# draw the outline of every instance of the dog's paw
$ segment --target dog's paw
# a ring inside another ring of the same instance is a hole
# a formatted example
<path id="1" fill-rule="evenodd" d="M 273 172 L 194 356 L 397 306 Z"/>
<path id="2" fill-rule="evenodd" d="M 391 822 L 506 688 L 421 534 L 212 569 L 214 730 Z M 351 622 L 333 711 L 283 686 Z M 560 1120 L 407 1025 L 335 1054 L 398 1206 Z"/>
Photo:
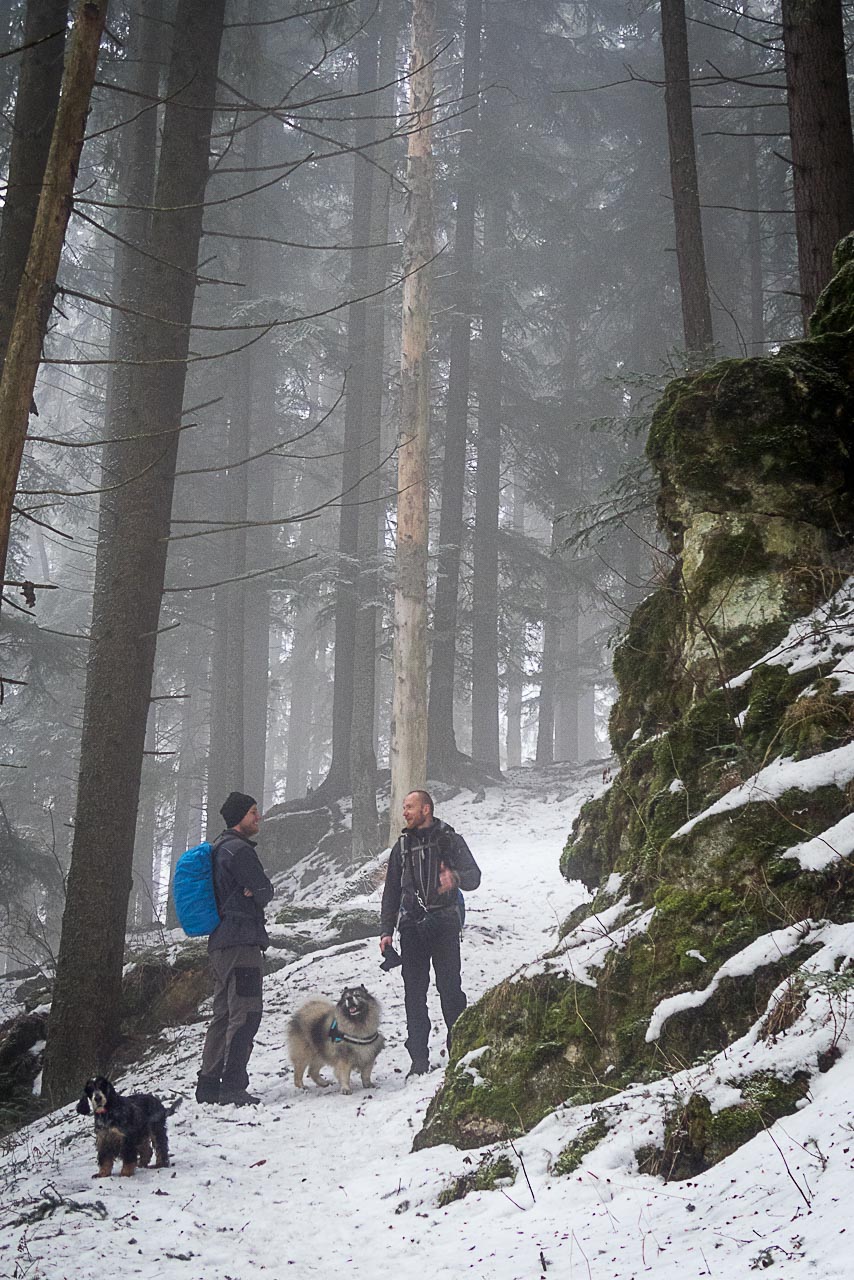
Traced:
<path id="1" fill-rule="evenodd" d="M 341 1093 L 348 1096 L 352 1094 L 352 1089 L 349 1087 L 341 1087 Z"/>

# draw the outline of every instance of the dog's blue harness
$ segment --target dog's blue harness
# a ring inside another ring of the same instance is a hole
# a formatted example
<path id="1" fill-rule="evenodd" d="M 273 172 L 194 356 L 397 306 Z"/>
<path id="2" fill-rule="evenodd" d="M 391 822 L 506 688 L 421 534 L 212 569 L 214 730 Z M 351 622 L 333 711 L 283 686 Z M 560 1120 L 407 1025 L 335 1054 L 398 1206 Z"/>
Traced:
<path id="1" fill-rule="evenodd" d="M 338 1027 L 337 1019 L 334 1018 L 330 1026 L 329 1033 L 329 1039 L 336 1043 L 345 1042 L 360 1045 L 368 1045 L 374 1043 L 377 1039 L 379 1035 L 378 1031 L 367 1037 L 356 1037 L 345 1034 Z"/>

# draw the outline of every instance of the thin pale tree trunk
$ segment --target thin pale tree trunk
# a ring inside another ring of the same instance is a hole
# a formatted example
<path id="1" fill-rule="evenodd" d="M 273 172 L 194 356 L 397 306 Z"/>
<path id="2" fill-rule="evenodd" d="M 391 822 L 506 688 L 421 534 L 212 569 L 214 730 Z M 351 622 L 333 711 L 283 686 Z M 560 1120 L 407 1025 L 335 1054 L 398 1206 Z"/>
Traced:
<path id="1" fill-rule="evenodd" d="M 406 277 L 403 288 L 401 374 L 394 637 L 394 677 L 391 740 L 391 789 L 390 810 L 392 829 L 396 829 L 405 795 L 412 789 L 425 787 L 427 768 L 427 653 L 426 648 L 428 527 L 430 270 L 435 234 L 432 191 L 433 171 L 431 126 L 433 113 L 433 64 L 436 0 L 413 0 L 412 53 L 409 84 L 411 125 L 407 159 L 408 221 L 404 254 Z"/>

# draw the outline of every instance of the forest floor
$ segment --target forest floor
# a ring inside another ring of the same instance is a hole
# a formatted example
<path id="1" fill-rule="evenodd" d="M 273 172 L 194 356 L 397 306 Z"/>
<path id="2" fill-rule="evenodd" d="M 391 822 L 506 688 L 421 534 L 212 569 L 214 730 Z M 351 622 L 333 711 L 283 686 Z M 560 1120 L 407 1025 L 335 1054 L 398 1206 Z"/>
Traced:
<path id="1" fill-rule="evenodd" d="M 381 972 L 375 938 L 305 955 L 266 979 L 264 1017 L 251 1064 L 251 1087 L 263 1100 L 257 1108 L 201 1107 L 192 1097 L 205 1023 L 171 1030 L 169 1049 L 154 1052 L 121 1082 L 122 1091 L 144 1090 L 184 1100 L 169 1122 L 173 1167 L 139 1170 L 133 1179 L 91 1180 L 96 1161 L 90 1121 L 67 1106 L 12 1136 L 0 1155 L 0 1276 L 23 1280 L 99 1280 L 113 1274 L 193 1280 L 243 1280 L 260 1273 L 281 1279 L 383 1272 L 395 1277 L 600 1280 L 738 1278 L 768 1267 L 771 1277 L 836 1279 L 853 1274 L 847 1235 L 854 1174 L 854 1127 L 848 1122 L 854 1063 L 844 1020 L 835 1039 L 844 1056 L 831 1072 L 815 1077 L 805 1105 L 696 1180 L 668 1183 L 638 1173 L 634 1150 L 661 1132 L 662 1109 L 685 1084 L 676 1077 L 619 1095 L 611 1101 L 622 1122 L 571 1176 L 550 1172 L 562 1147 L 590 1121 L 590 1108 L 565 1107 L 504 1149 L 517 1171 L 515 1182 L 439 1207 L 438 1196 L 455 1178 L 478 1167 L 481 1153 L 442 1147 L 411 1153 L 412 1140 L 442 1076 L 444 1031 L 433 989 L 432 1072 L 407 1082 L 401 971 Z M 560 878 L 558 858 L 577 810 L 601 786 L 602 765 L 583 770 L 515 771 L 504 788 L 490 788 L 481 804 L 465 792 L 438 811 L 466 837 L 483 871 L 482 889 L 469 897 L 463 948 L 464 984 L 471 1000 L 554 945 L 557 925 L 583 897 L 583 889 Z M 387 1047 L 375 1066 L 375 1086 L 343 1097 L 336 1088 L 296 1091 L 285 1050 L 286 1019 L 311 994 L 335 999 L 344 985 L 363 982 L 382 1000 Z M 741 1053 L 756 1070 L 772 1049 L 745 1045 Z M 317 901 L 334 896 L 336 885 L 317 885 Z"/>

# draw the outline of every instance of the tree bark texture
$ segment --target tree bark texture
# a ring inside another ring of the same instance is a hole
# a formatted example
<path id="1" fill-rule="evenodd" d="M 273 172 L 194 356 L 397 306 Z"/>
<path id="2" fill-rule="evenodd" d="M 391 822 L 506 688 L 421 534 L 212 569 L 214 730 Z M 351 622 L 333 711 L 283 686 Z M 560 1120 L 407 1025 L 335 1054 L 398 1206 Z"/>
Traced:
<path id="1" fill-rule="evenodd" d="M 106 1065 L 119 1035 L 124 932 L 143 747 L 163 583 L 196 276 L 224 6 L 224 0 L 179 0 L 176 13 L 150 241 L 159 256 L 148 258 L 142 310 L 129 360 L 137 368 L 126 400 L 116 407 L 104 478 L 122 484 L 104 494 L 101 512 L 75 830 L 44 1075 L 44 1091 L 55 1105 L 74 1094 L 81 1078 Z"/>
<path id="2" fill-rule="evenodd" d="M 556 594 L 555 590 L 557 576 L 553 568 L 547 577 L 546 599 L 549 603 L 543 617 L 543 642 L 540 679 L 540 691 L 538 701 L 538 727 L 535 759 L 537 765 L 548 765 L 554 762 L 554 744 L 556 688 L 560 639 L 560 616 L 554 605 Z M 551 552 L 552 560 L 558 554 L 562 539 L 559 520 L 555 519 L 552 525 Z"/>
<path id="3" fill-rule="evenodd" d="M 782 11 L 785 63 L 793 171 L 793 187 L 802 312 L 805 332 L 819 294 L 832 276 L 832 255 L 837 242 L 854 228 L 854 154 L 841 3 L 837 0 L 783 0 Z"/>
<path id="4" fill-rule="evenodd" d="M 500 180 L 505 134 L 503 124 L 506 102 L 501 86 L 505 72 L 503 9 L 493 3 L 488 9 L 485 49 L 485 74 L 488 82 L 482 109 L 481 130 L 490 178 L 484 197 L 483 243 L 481 278 L 481 344 L 472 589 L 472 758 L 492 772 L 500 769 L 498 655 L 499 616 L 498 611 L 498 545 L 501 463 L 503 342 L 508 204 L 507 192 Z"/>
<path id="5" fill-rule="evenodd" d="M 749 137 L 746 141 L 748 152 L 747 172 L 748 178 L 748 206 L 755 211 L 748 215 L 747 248 L 750 288 L 750 348 L 748 354 L 754 356 L 762 354 L 765 346 L 764 293 L 762 242 L 762 216 L 758 211 L 760 207 L 760 189 L 757 158 L 757 140 Z"/>
<path id="6" fill-rule="evenodd" d="M 55 285 L 84 137 L 108 0 L 79 0 L 62 80 L 62 88 L 25 268 L 20 284 L 0 385 L 0 578 L 4 576 L 14 495 L 18 477 L 43 342 L 53 303 Z"/>
<path id="7" fill-rule="evenodd" d="M 192 821 L 191 814 L 195 800 L 199 811 L 201 763 L 198 758 L 197 747 L 202 715 L 202 699 L 200 673 L 197 663 L 188 651 L 185 658 L 184 690 L 186 695 L 181 703 L 181 724 L 178 765 L 175 775 L 175 794 L 173 818 L 171 826 L 171 842 L 169 876 L 170 887 L 166 907 L 166 927 L 170 929 L 178 926 L 171 889 L 171 882 L 175 866 L 182 853 L 198 841 L 192 838 L 198 829 L 198 821 Z"/>
<path id="8" fill-rule="evenodd" d="M 432 189 L 433 168 L 431 131 L 433 108 L 433 59 L 436 0 L 413 0 L 412 49 L 409 84 L 411 128 L 407 153 L 408 221 L 404 251 L 405 278 L 402 307 L 401 373 L 394 640 L 394 679 L 391 737 L 391 788 L 390 809 L 392 829 L 396 829 L 405 795 L 412 789 L 425 787 L 427 763 L 427 655 L 426 651 L 428 512 L 430 270 L 435 234 Z"/>
<path id="9" fill-rule="evenodd" d="M 157 737 L 156 703 L 150 703 L 144 749 L 146 754 L 143 762 L 132 867 L 132 888 L 128 908 L 126 926 L 127 930 L 150 928 L 154 915 L 153 868 L 157 810 L 156 801 L 155 756 Z"/>
<path id="10" fill-rule="evenodd" d="M 381 591 L 379 571 L 380 529 L 380 440 L 385 379 L 384 372 L 385 298 L 382 294 L 366 303 L 360 442 L 360 475 L 357 540 L 358 579 L 353 672 L 353 694 L 350 751 L 350 771 L 352 794 L 352 853 L 354 864 L 361 864 L 381 848 L 376 794 L 377 770 L 375 738 L 377 629 Z M 373 63 L 380 57 L 374 80 L 383 88 L 360 109 L 378 117 L 372 131 L 375 140 L 383 121 L 392 117 L 399 10 L 396 0 L 386 0 L 382 7 L 382 27 L 378 49 L 376 35 L 362 48 Z M 388 174 L 394 163 L 388 143 L 370 149 L 375 164 L 371 186 L 371 209 L 368 244 L 383 245 L 388 238 L 391 185 Z M 385 285 L 387 274 L 387 249 L 367 250 L 366 293 L 376 293 Z M 370 15 L 374 0 L 367 1 L 366 20 Z M 367 162 L 356 157 L 357 166 Z M 371 32 L 367 24 L 365 38 Z"/>
<path id="11" fill-rule="evenodd" d="M 359 503 L 363 498 L 361 483 L 363 460 L 367 301 L 352 301 L 348 310 L 342 491 L 348 496 L 340 508 L 335 613 L 332 737 L 332 754 L 329 773 L 321 788 L 324 798 L 335 799 L 350 789 L 350 760 L 356 643 Z M 363 4 L 360 13 L 366 24 L 358 39 L 358 64 L 354 132 L 352 240 L 350 287 L 353 298 L 363 299 L 369 290 L 370 254 L 359 247 L 370 242 L 372 197 L 374 181 L 374 157 L 371 147 L 376 131 L 374 100 L 378 74 L 376 25 L 369 20 L 369 7 Z"/>
<path id="12" fill-rule="evenodd" d="M 460 563 L 464 533 L 463 521 L 470 384 L 475 215 L 477 190 L 476 171 L 481 54 L 482 0 L 467 0 L 462 96 L 465 111 L 457 161 L 458 181 L 454 243 L 454 307 L 451 323 L 436 583 L 435 589 L 428 712 L 428 752 L 430 777 L 452 777 L 458 756 L 454 724 L 454 703 Z"/>
<path id="13" fill-rule="evenodd" d="M 712 348 L 713 334 L 700 207 L 692 108 L 685 0 L 661 0 L 661 24 L 665 77 L 665 96 L 677 257 L 685 346 L 688 353 L 696 358 Z"/>
<path id="14" fill-rule="evenodd" d="M 499 726 L 498 639 L 499 629 L 498 606 L 498 543 L 501 467 L 502 367 L 504 298 L 502 285 L 503 255 L 506 244 L 507 207 L 502 193 L 488 197 L 484 223 L 484 269 L 483 278 L 482 355 L 479 398 L 472 602 L 472 758 L 494 772 L 500 769 Z"/>
<path id="15" fill-rule="evenodd" d="M 522 720 L 525 674 L 521 665 L 525 651 L 526 627 L 524 618 L 513 615 L 510 628 L 512 638 L 507 673 L 506 749 L 506 767 L 511 768 L 520 766 L 522 761 Z M 525 506 L 524 489 L 518 473 L 512 485 L 512 515 L 511 519 L 514 535 L 525 537 Z"/>
<path id="16" fill-rule="evenodd" d="M 557 667 L 555 686 L 554 737 L 554 757 L 556 761 L 578 762 L 579 757 L 579 707 L 581 695 L 579 664 L 580 655 L 579 642 L 579 595 L 577 583 L 566 581 L 563 586 L 560 602 Z"/>
<path id="17" fill-rule="evenodd" d="M 34 45 L 21 55 L 16 97 L 8 176 L 0 232 L 0 370 L 9 338 L 21 279 L 26 264 L 38 207 L 60 94 L 68 7 L 67 0 L 28 0 L 24 25 L 23 43 Z"/>

